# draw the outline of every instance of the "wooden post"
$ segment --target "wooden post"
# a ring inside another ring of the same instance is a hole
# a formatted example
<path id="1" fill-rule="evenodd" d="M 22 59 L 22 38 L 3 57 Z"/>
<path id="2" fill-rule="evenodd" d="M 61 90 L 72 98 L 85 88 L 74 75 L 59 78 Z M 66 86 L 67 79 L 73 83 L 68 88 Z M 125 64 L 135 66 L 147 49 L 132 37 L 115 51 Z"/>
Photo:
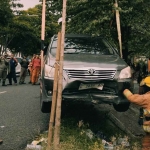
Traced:
<path id="1" fill-rule="evenodd" d="M 53 131 L 53 130 L 55 118 L 56 110 L 57 95 L 58 91 L 58 78 L 59 66 L 60 56 L 61 40 L 61 34 L 59 31 L 58 36 L 58 41 L 57 46 L 56 57 L 55 70 L 54 79 L 53 90 L 52 103 L 50 117 L 49 128 L 48 135 L 48 139 L 47 150 L 51 150 L 50 149 L 52 145 Z"/>
<path id="2" fill-rule="evenodd" d="M 60 139 L 60 133 L 61 117 L 61 111 L 62 95 L 63 79 L 63 67 L 64 51 L 64 45 L 65 31 L 65 27 L 66 21 L 65 23 L 66 15 L 66 1 L 68 0 L 63 0 L 63 5 L 62 20 L 61 39 L 61 47 L 60 62 L 59 76 L 58 91 L 57 103 L 56 112 L 55 124 L 54 137 L 54 150 L 60 150 L 59 146 L 61 145 L 59 145 Z"/>
<path id="3" fill-rule="evenodd" d="M 45 32 L 45 13 L 46 13 L 45 9 L 46 5 L 45 6 L 46 0 L 43 0 L 42 11 L 42 19 L 41 32 L 41 75 L 42 77 L 43 64 L 44 58 L 43 60 L 43 56 L 44 52 L 43 54 L 44 46 Z"/>
<path id="4" fill-rule="evenodd" d="M 120 51 L 120 55 L 122 59 L 122 44 L 121 35 L 120 22 L 120 18 L 119 13 L 117 0 L 115 0 L 115 5 L 114 3 L 116 10 L 116 20 L 117 28 L 118 36 Z"/>

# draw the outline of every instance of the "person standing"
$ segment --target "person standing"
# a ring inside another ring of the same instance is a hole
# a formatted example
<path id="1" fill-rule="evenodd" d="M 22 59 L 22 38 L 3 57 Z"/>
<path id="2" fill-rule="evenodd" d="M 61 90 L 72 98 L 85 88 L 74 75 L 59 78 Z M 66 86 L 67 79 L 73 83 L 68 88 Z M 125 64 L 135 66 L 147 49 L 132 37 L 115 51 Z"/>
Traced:
<path id="1" fill-rule="evenodd" d="M 15 85 L 17 85 L 16 71 L 16 67 L 18 64 L 18 62 L 16 58 L 14 58 L 14 54 L 11 54 L 11 57 L 9 61 L 9 71 L 8 75 L 9 85 L 12 85 L 12 78 L 13 80 Z"/>
<path id="2" fill-rule="evenodd" d="M 38 80 L 41 69 L 41 59 L 39 58 L 39 54 L 38 56 L 37 54 L 35 59 L 33 59 L 32 64 L 32 81 L 31 79 L 32 85 L 35 85 Z"/>
<path id="3" fill-rule="evenodd" d="M 32 61 L 30 59 L 29 61 L 28 70 L 27 68 L 28 72 L 28 73 L 30 77 L 30 73 L 32 68 Z"/>
<path id="4" fill-rule="evenodd" d="M 25 82 L 24 82 L 27 74 L 27 70 L 29 63 L 26 57 L 27 56 L 23 56 L 23 58 L 20 63 L 21 65 L 21 70 L 20 75 L 19 84 L 25 84 Z"/>
<path id="5" fill-rule="evenodd" d="M 32 71 L 33 61 L 36 57 L 36 54 L 33 54 L 33 56 L 28 66 L 28 68 L 30 72 L 30 79 L 29 84 L 33 83 L 31 82 L 32 80 Z"/>
<path id="6" fill-rule="evenodd" d="M 6 55 L 2 56 L 0 58 L 0 78 L 2 81 L 2 86 L 6 86 L 5 82 L 7 77 L 7 72 L 8 64 L 9 64 L 6 58 L 8 56 Z"/>

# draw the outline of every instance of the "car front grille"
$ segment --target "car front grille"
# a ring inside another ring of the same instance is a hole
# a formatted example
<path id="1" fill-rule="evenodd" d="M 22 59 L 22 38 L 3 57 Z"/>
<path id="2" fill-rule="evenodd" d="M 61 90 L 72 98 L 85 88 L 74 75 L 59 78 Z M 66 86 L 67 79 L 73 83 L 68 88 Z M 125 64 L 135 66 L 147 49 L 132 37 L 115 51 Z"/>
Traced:
<path id="1" fill-rule="evenodd" d="M 72 79 L 87 80 L 113 80 L 116 72 L 116 70 L 94 70 L 94 73 L 92 74 L 89 73 L 88 70 L 65 70 L 67 74 L 70 79 L 72 78 Z"/>

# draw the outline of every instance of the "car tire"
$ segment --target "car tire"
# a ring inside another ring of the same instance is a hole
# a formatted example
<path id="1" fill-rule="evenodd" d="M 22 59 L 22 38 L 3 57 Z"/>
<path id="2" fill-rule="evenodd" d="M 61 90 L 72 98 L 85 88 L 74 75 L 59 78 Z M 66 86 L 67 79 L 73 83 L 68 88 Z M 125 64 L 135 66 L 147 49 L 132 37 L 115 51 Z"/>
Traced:
<path id="1" fill-rule="evenodd" d="M 130 103 L 126 104 L 120 104 L 116 105 L 118 104 L 113 104 L 114 109 L 119 112 L 124 112 L 128 110 L 130 105 Z"/>
<path id="2" fill-rule="evenodd" d="M 42 112 L 45 113 L 50 113 L 51 107 L 51 102 L 44 102 L 42 98 L 42 96 L 43 98 L 42 93 L 43 95 L 42 90 L 40 90 L 40 107 Z"/>

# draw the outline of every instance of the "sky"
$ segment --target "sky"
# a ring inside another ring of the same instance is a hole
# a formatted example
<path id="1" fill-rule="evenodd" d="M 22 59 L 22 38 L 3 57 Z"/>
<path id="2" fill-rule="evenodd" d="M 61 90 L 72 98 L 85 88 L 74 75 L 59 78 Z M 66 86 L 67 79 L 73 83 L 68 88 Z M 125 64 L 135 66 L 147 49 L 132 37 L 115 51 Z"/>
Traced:
<path id="1" fill-rule="evenodd" d="M 42 3 L 38 1 L 40 0 L 22 0 L 18 1 L 18 2 L 24 5 L 23 10 L 27 10 L 29 8 L 33 8 L 35 5 L 40 4 Z"/>

